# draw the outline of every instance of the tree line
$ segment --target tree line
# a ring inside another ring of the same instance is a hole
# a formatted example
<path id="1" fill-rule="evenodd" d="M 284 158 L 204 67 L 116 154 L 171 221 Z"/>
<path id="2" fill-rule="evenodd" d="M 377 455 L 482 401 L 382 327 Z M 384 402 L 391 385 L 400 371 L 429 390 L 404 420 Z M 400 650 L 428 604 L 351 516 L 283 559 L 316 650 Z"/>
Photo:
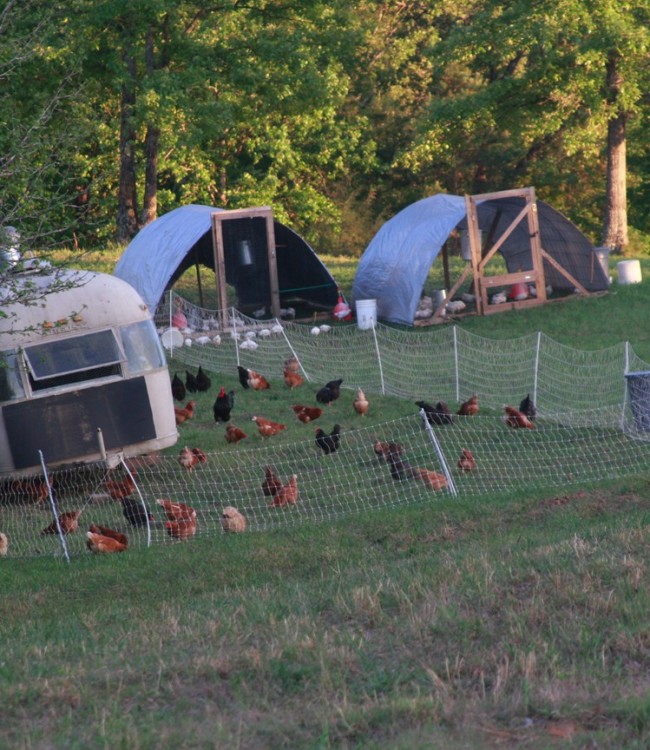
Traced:
<path id="1" fill-rule="evenodd" d="M 179 205 L 203 203 L 224 208 L 271 205 L 277 218 L 299 232 L 319 251 L 360 254 L 379 226 L 405 205 L 435 192 L 476 193 L 533 185 L 538 195 L 570 218 L 596 242 L 624 251 L 629 242 L 628 225 L 638 233 L 650 232 L 650 159 L 646 147 L 650 106 L 650 6 L 646 0 L 251 0 L 3 0 L 0 9 L 0 225 L 14 225 L 37 247 L 57 243 L 87 248 L 128 242 L 142 226 Z"/>

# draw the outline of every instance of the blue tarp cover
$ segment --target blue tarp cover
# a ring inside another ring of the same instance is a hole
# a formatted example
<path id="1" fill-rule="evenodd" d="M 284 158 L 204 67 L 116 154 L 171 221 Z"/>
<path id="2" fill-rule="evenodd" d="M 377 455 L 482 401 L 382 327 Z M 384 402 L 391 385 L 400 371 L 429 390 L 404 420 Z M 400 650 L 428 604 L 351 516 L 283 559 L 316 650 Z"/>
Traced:
<path id="1" fill-rule="evenodd" d="M 466 215 L 465 197 L 441 194 L 420 200 L 406 207 L 383 225 L 368 246 L 361 258 L 355 277 L 352 292 L 352 300 L 377 299 L 377 316 L 393 322 L 411 324 L 430 268 L 450 233 Z"/>
<path id="2" fill-rule="evenodd" d="M 391 322 L 412 325 L 430 268 L 452 230 L 467 228 L 465 197 L 443 194 L 438 194 L 418 201 L 404 208 L 381 227 L 361 257 L 352 288 L 351 300 L 376 299 L 378 318 Z M 557 262 L 559 266 L 588 291 L 599 291 L 608 289 L 608 278 L 596 254 L 593 244 L 565 217 L 543 201 L 536 200 L 541 243 L 544 250 Z M 500 238 L 524 208 L 524 199 L 519 196 L 476 200 L 479 227 L 485 235 Z M 509 273 L 532 269 L 528 221 L 520 221 L 508 234 L 499 249 Z M 545 283 L 557 291 L 573 291 L 574 285 L 569 277 L 544 259 Z"/>
<path id="3" fill-rule="evenodd" d="M 211 214 L 223 210 L 210 206 L 192 204 L 175 209 L 161 216 L 141 230 L 127 247 L 116 266 L 114 275 L 126 281 L 137 290 L 150 308 L 155 309 L 165 291 L 195 262 L 214 270 Z M 318 309 L 332 310 L 338 299 L 338 289 L 335 281 L 315 252 L 302 237 L 275 219 L 273 223 L 276 246 L 276 264 L 281 305 L 299 304 Z M 243 218 L 227 222 L 224 228 L 224 260 L 227 283 L 234 286 L 240 308 L 244 313 L 261 305 L 270 311 L 269 261 L 266 246 L 266 229 L 263 220 Z M 252 263 L 243 266 L 239 261 L 237 247 L 242 240 L 249 240 Z"/>

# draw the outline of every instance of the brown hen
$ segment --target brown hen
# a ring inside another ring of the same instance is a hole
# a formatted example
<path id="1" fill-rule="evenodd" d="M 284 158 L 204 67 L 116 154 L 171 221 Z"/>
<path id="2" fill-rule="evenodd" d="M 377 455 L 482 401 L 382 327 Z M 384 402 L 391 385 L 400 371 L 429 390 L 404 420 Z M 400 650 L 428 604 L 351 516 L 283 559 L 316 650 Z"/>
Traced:
<path id="1" fill-rule="evenodd" d="M 58 518 L 61 531 L 64 535 L 72 534 L 78 527 L 78 521 L 81 511 L 76 510 L 67 512 L 61 513 Z M 41 535 L 59 534 L 56 521 L 53 521 L 51 524 L 41 531 Z"/>
<path id="2" fill-rule="evenodd" d="M 291 407 L 300 422 L 308 423 L 317 419 L 323 414 L 323 408 L 301 405 L 293 405 Z"/>
<path id="3" fill-rule="evenodd" d="M 252 421 L 256 422 L 259 433 L 262 437 L 268 437 L 273 436 L 286 429 L 286 425 L 279 423 L 257 416 L 253 416 Z"/>
<path id="4" fill-rule="evenodd" d="M 265 496 L 275 496 L 282 487 L 282 483 L 272 467 L 268 465 L 265 469 L 265 478 L 262 484 L 262 491 Z"/>
<path id="5" fill-rule="evenodd" d="M 232 424 L 226 425 L 225 438 L 228 443 L 237 443 L 247 437 L 246 433 L 244 431 Z"/>
<path id="6" fill-rule="evenodd" d="M 280 507 L 290 504 L 296 504 L 298 498 L 297 475 L 293 474 L 287 483 L 281 487 L 281 488 L 275 495 L 271 506 Z"/>
<path id="7" fill-rule="evenodd" d="M 472 416 L 478 414 L 479 410 L 478 399 L 476 395 L 472 395 L 468 400 L 462 403 L 457 413 L 458 415 L 465 416 Z"/>
<path id="8" fill-rule="evenodd" d="M 369 403 L 362 389 L 359 386 L 357 389 L 356 396 L 353 402 L 353 407 L 356 412 L 362 416 L 365 416 L 368 411 L 369 407 Z"/>
<path id="9" fill-rule="evenodd" d="M 128 545 L 112 537 L 90 531 L 86 533 L 87 539 L 86 545 L 91 552 L 104 554 L 122 552 L 127 549 Z"/>
<path id="10" fill-rule="evenodd" d="M 474 457 L 472 453 L 467 449 L 463 449 L 460 457 L 457 463 L 458 468 L 464 471 L 473 471 L 476 467 L 476 462 Z"/>

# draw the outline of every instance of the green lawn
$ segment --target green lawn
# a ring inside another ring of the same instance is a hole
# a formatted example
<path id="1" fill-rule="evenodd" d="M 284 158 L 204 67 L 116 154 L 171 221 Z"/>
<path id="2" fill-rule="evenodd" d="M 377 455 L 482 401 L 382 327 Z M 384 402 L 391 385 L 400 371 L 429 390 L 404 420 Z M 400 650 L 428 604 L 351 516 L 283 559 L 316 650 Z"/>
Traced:
<path id="1" fill-rule="evenodd" d="M 378 507 L 346 516 L 237 535 L 203 534 L 186 543 L 139 546 L 115 556 L 74 555 L 70 565 L 50 555 L 0 559 L 0 702 L 3 708 L 0 748 L 409 748 L 646 748 L 650 744 L 649 551 L 650 490 L 646 474 L 622 480 L 578 483 L 561 490 L 545 487 L 463 495 L 432 493 L 395 507 Z M 628 339 L 638 355 L 650 361 L 650 336 L 646 324 L 650 287 L 613 285 L 610 294 L 482 318 L 464 317 L 456 324 L 484 337 L 509 338 L 540 330 L 573 348 L 599 349 Z M 257 484 L 266 446 L 254 433 L 239 456 L 208 421 L 182 433 L 189 440 L 208 437 L 237 471 Z M 364 429 L 371 430 L 404 414 L 399 399 L 388 398 Z M 352 281 L 354 263 L 343 259 L 339 281 L 335 258 L 326 263 L 343 288 Z M 280 416 L 295 396 L 275 388 L 269 416 Z M 237 391 L 243 414 L 254 410 L 253 394 Z M 607 447 L 593 448 L 594 467 L 607 465 Z M 398 492 L 391 482 L 377 479 L 374 494 Z M 305 461 L 320 461 L 311 444 L 312 426 L 304 425 L 311 451 Z M 364 430 L 347 415 L 353 442 Z M 225 491 L 216 478 L 212 490 L 217 504 Z M 230 503 L 234 485 L 222 476 Z M 236 386 L 232 372 L 220 378 Z M 293 445 L 298 426 L 285 442 Z M 200 405 L 210 413 L 208 396 Z"/>

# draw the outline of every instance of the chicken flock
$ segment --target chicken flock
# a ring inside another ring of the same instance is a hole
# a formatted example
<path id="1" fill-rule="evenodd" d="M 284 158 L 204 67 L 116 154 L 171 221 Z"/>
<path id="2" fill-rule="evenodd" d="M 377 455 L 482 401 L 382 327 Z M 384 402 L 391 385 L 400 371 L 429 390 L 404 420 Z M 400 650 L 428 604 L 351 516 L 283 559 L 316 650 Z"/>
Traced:
<path id="1" fill-rule="evenodd" d="M 196 536 L 200 515 L 190 505 L 175 499 L 159 498 L 154 501 L 162 515 L 157 519 L 137 491 L 137 468 L 120 477 L 109 476 L 102 482 L 101 491 L 120 507 L 125 522 L 134 529 L 155 525 L 162 526 L 173 541 L 184 542 Z M 376 459 L 387 468 L 388 482 L 414 480 L 436 492 L 448 488 L 451 477 L 445 473 L 413 464 L 401 442 L 376 438 L 372 446 Z M 232 420 L 234 415 L 254 423 L 259 437 L 267 441 L 288 429 L 288 420 L 280 422 L 258 414 L 237 414 L 235 392 L 220 384 L 212 408 L 215 425 L 223 425 L 226 443 L 235 446 L 250 436 Z M 171 381 L 172 396 L 180 405 L 174 407 L 176 423 L 182 432 L 195 417 L 197 405 L 187 394 L 208 393 L 212 386 L 211 379 L 200 366 L 196 374 L 186 371 L 184 381 L 176 372 Z M 299 473 L 293 472 L 281 479 L 273 466 L 266 465 L 261 478 L 261 491 L 270 508 L 289 508 L 299 503 Z M 421 399 L 414 402 L 425 422 L 432 427 L 452 426 L 459 420 L 475 417 L 479 412 L 479 398 L 473 393 L 453 411 L 443 400 L 432 403 Z M 324 420 L 341 396 L 342 377 L 327 382 L 314 393 L 316 404 L 309 404 L 305 397 L 290 407 L 296 421 L 304 425 Z M 90 552 L 100 554 L 125 552 L 129 545 L 128 535 L 122 530 L 90 522 L 86 532 L 86 546 Z M 535 429 L 536 408 L 529 393 L 517 407 L 503 405 L 503 421 L 509 429 Z M 336 422 L 328 429 L 318 426 L 313 433 L 313 443 L 318 454 L 329 458 L 341 449 L 342 424 Z M 71 535 L 79 530 L 82 510 L 70 510 L 59 514 L 57 518 L 42 529 L 41 535 Z M 32 502 L 45 504 L 48 492 L 46 483 L 38 479 L 13 480 L 12 490 Z M 191 474 L 208 462 L 208 455 L 201 447 L 184 444 L 176 458 L 182 471 Z M 284 361 L 282 372 L 283 384 L 292 392 L 306 392 L 305 378 L 295 357 Z M 266 375 L 240 365 L 237 369 L 239 384 L 246 390 L 262 392 L 272 389 Z M 241 533 L 248 527 L 245 515 L 234 506 L 226 506 L 219 520 L 224 533 Z M 459 472 L 477 471 L 477 459 L 468 447 L 461 450 L 454 467 Z M 369 412 L 370 402 L 361 387 L 356 387 L 351 403 L 353 413 L 363 418 Z M 6 533 L 0 532 L 0 557 L 6 556 L 10 541 Z M 261 408 L 268 402 L 261 398 Z M 83 512 L 89 516 L 91 511 L 85 508 Z"/>

